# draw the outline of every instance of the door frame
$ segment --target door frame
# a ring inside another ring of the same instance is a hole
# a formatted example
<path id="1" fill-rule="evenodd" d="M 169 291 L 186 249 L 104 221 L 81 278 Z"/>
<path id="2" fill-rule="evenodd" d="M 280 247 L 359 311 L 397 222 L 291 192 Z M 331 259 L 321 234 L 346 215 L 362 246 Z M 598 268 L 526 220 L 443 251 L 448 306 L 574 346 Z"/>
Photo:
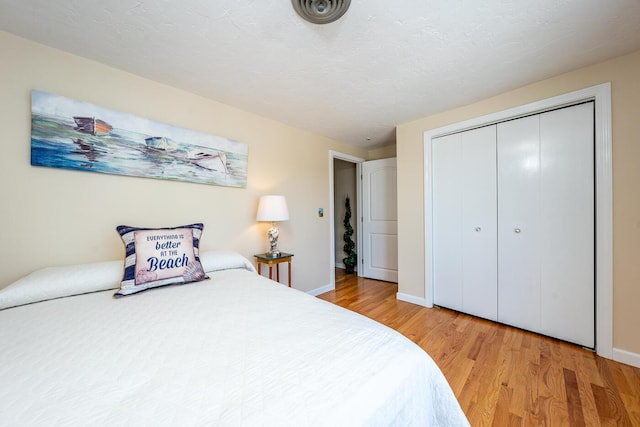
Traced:
<path id="1" fill-rule="evenodd" d="M 366 159 L 331 150 L 329 152 L 329 173 L 330 195 L 329 200 L 330 242 L 329 246 L 330 254 L 329 260 L 330 280 L 328 287 L 323 288 L 323 292 L 335 289 L 335 232 L 335 217 L 334 194 L 335 190 L 334 185 L 334 160 L 341 160 L 356 164 L 356 177 L 357 185 L 356 204 L 358 213 L 362 213 L 362 183 L 360 178 L 361 174 L 361 164 Z M 356 243 L 358 248 L 362 248 L 361 223 L 360 218 L 355 218 L 354 222 L 357 236 L 357 241 Z M 358 255 L 357 270 L 357 275 L 361 278 L 362 270 L 362 266 L 361 257 Z"/>
<path id="2" fill-rule="evenodd" d="M 611 84 L 609 82 L 594 86 L 464 121 L 424 132 L 424 152 L 425 272 L 425 306 L 433 307 L 433 253 L 432 230 L 433 226 L 432 203 L 432 181 L 431 177 L 432 163 L 431 146 L 433 138 L 467 130 L 549 110 L 588 101 L 595 100 L 595 161 L 596 257 L 595 261 L 596 269 L 596 353 L 602 357 L 613 359 L 613 244 L 612 150 L 611 99 Z"/>

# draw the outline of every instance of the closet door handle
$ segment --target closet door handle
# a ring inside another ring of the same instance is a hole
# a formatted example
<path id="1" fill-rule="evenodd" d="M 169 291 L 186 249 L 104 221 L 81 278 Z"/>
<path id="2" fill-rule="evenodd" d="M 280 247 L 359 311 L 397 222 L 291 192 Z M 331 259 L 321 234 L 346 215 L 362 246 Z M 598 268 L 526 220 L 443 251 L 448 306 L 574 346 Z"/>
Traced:
<path id="1" fill-rule="evenodd" d="M 514 232 L 517 234 L 521 233 L 521 229 L 520 228 L 516 228 L 515 227 Z"/>
<path id="2" fill-rule="evenodd" d="M 479 227 L 475 227 L 475 231 L 477 232 L 480 232 L 481 231 L 481 227 L 477 226 Z"/>

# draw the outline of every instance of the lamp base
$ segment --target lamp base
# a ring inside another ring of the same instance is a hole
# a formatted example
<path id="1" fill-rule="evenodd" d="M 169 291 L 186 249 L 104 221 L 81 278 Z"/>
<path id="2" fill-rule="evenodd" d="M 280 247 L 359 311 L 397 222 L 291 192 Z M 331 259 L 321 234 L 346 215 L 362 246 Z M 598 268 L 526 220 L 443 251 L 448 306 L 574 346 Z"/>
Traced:
<path id="1" fill-rule="evenodd" d="M 268 253 L 271 257 L 275 258 L 279 256 L 281 252 L 278 250 L 277 246 L 279 234 L 279 231 L 274 221 L 268 231 L 268 236 L 270 245 L 270 249 Z"/>
<path id="2" fill-rule="evenodd" d="M 282 253 L 277 249 L 273 250 L 275 251 L 268 251 L 267 254 L 271 257 L 276 258 Z"/>

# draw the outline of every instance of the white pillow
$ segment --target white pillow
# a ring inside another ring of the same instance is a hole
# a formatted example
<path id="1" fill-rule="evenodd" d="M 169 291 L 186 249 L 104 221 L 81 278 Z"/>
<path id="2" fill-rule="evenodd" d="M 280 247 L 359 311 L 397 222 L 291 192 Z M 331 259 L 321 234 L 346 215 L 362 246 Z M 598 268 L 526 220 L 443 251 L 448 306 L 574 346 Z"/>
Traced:
<path id="1" fill-rule="evenodd" d="M 219 270 L 232 269 L 245 269 L 254 272 L 256 272 L 255 268 L 251 262 L 241 255 L 235 252 L 227 250 L 213 250 L 211 251 L 201 251 L 199 256 L 201 264 L 205 273 Z"/>
<path id="2" fill-rule="evenodd" d="M 123 261 L 111 261 L 55 267 L 50 267 L 35 271 L 0 290 L 0 310 L 31 303 L 75 295 L 119 288 L 123 275 Z M 213 251 L 200 252 L 200 261 L 205 272 L 237 268 L 256 272 L 251 262 L 241 255 L 233 251 L 215 250 Z"/>
<path id="3" fill-rule="evenodd" d="M 0 290 L 0 309 L 68 296 L 119 288 L 123 273 L 123 261 L 108 261 L 94 263 L 45 268 L 34 272 L 22 278 Z"/>

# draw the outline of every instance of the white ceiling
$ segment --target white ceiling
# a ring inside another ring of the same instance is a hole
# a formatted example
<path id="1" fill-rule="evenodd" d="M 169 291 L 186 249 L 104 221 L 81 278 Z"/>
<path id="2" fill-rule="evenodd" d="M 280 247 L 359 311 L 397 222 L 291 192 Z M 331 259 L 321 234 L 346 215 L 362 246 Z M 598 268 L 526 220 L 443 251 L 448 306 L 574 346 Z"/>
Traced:
<path id="1" fill-rule="evenodd" d="M 289 0 L 0 0 L 0 30 L 110 65 L 236 107 L 360 147 L 379 147 L 395 141 L 395 125 L 460 106 L 539 80 L 640 49 L 640 0 L 352 0 L 350 9 L 339 21 L 324 25 L 309 24 L 297 15 Z"/>

